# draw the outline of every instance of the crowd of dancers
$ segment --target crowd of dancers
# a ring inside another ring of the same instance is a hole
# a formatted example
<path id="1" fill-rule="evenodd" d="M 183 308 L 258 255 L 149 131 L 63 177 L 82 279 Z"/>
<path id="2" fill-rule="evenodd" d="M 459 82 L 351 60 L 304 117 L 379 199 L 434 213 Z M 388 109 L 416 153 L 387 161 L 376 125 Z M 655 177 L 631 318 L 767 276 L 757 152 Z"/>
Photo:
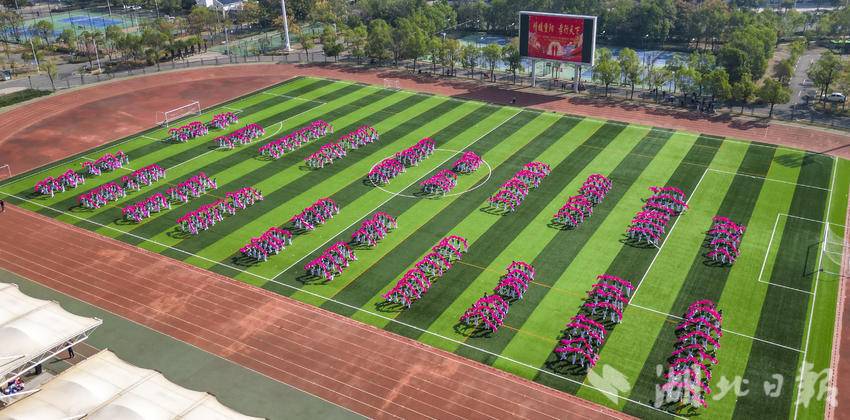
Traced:
<path id="1" fill-rule="evenodd" d="M 149 197 L 145 198 L 138 202 L 129 205 L 122 208 L 122 215 L 125 220 L 139 223 L 143 220 L 150 217 L 152 213 L 158 212 L 171 209 L 170 203 L 167 197 L 161 193 L 156 193 Z"/>
<path id="2" fill-rule="evenodd" d="M 207 230 L 219 222 L 224 220 L 225 215 L 234 215 L 239 210 L 244 209 L 264 199 L 261 193 L 257 190 L 251 187 L 245 187 L 237 191 L 226 193 L 226 199 L 219 199 L 212 203 L 200 206 L 199 208 L 188 212 L 176 220 L 181 231 L 194 235 L 198 235 L 203 230 Z"/>
<path id="3" fill-rule="evenodd" d="M 718 310 L 715 303 L 709 300 L 700 300 L 689 305 L 684 317 L 675 330 L 677 338 L 669 360 L 668 370 L 664 375 L 666 382 L 660 386 L 665 402 L 686 405 L 707 407 L 706 396 L 712 392 L 709 386 L 711 378 L 711 366 L 717 364 L 716 352 L 720 348 L 719 341 L 722 336 L 722 311 Z"/>
<path id="4" fill-rule="evenodd" d="M 600 174 L 592 174 L 586 180 L 579 189 L 579 194 L 568 198 L 567 202 L 558 211 L 553 217 L 553 223 L 570 228 L 575 228 L 581 224 L 584 220 L 592 215 L 594 207 L 602 202 L 609 192 L 612 186 L 611 180 Z"/>
<path id="5" fill-rule="evenodd" d="M 331 142 L 321 146 L 319 150 L 305 158 L 305 165 L 314 169 L 319 169 L 347 156 L 348 151 L 360 148 L 379 140 L 378 132 L 373 127 L 367 126 L 361 126 L 355 130 L 342 136 L 337 142 Z"/>
<path id="6" fill-rule="evenodd" d="M 99 176 L 103 172 L 109 172 L 121 168 L 125 165 L 129 164 L 129 157 L 124 152 L 119 150 L 114 154 L 108 153 L 93 161 L 84 161 L 82 164 L 83 171 L 87 174 L 93 176 Z"/>
<path id="7" fill-rule="evenodd" d="M 340 211 L 340 207 L 330 198 L 323 198 L 318 200 L 313 204 L 291 218 L 290 221 L 296 228 L 308 231 L 312 231 L 319 225 L 323 224 L 328 220 L 334 217 Z"/>
<path id="8" fill-rule="evenodd" d="M 532 188 L 537 189 L 541 182 L 551 171 L 550 166 L 544 163 L 535 161 L 525 164 L 522 169 L 515 173 L 513 177 L 500 186 L 499 190 L 492 196 L 489 199 L 490 206 L 502 211 L 515 212 L 517 208 L 524 200 Z"/>
<path id="9" fill-rule="evenodd" d="M 358 245 L 372 247 L 376 246 L 378 241 L 383 239 L 388 234 L 390 230 L 398 228 L 397 221 L 391 216 L 384 212 L 377 212 L 370 218 L 364 221 L 361 225 L 351 236 L 351 243 Z"/>
<path id="10" fill-rule="evenodd" d="M 155 182 L 166 177 L 166 170 L 157 164 L 152 164 L 134 171 L 128 175 L 122 176 L 121 181 L 124 188 L 128 190 L 138 191 L 144 186 L 149 186 Z"/>
<path id="11" fill-rule="evenodd" d="M 563 337 L 559 342 L 555 350 L 560 360 L 585 369 L 593 368 L 598 361 L 600 349 L 605 340 L 607 332 L 605 323 L 617 324 L 621 322 L 624 308 L 634 288 L 630 282 L 615 276 L 605 274 L 597 276 L 597 283 L 593 284 L 580 310 L 579 314 L 572 318 L 566 326 Z"/>
<path id="12" fill-rule="evenodd" d="M 308 273 L 313 276 L 325 279 L 327 281 L 332 281 L 336 276 L 341 274 L 343 270 L 349 266 L 351 262 L 357 259 L 353 249 L 346 242 L 337 242 L 324 251 L 322 255 L 305 265 L 304 269 Z"/>
<path id="13" fill-rule="evenodd" d="M 109 182 L 93 189 L 79 196 L 78 199 L 79 205 L 84 208 L 91 209 L 96 209 L 105 205 L 109 202 L 118 200 L 126 196 L 126 191 L 118 184 L 114 182 Z"/>
<path id="14" fill-rule="evenodd" d="M 728 218 L 723 216 L 714 216 L 711 228 L 707 233 L 708 245 L 710 249 L 707 255 L 708 258 L 716 262 L 726 265 L 732 265 L 737 259 L 739 255 L 741 241 L 746 230 L 745 226 L 734 222 Z"/>
<path id="15" fill-rule="evenodd" d="M 641 211 L 636 214 L 626 232 L 627 237 L 638 243 L 646 243 L 658 247 L 666 231 L 666 226 L 671 219 L 687 209 L 686 196 L 682 190 L 675 187 L 654 187 L 649 188 L 653 193 L 645 202 Z"/>
<path id="16" fill-rule="evenodd" d="M 452 170 L 457 173 L 462 174 L 470 174 L 474 172 L 479 168 L 483 161 L 483 159 L 475 153 L 471 151 L 465 151 L 461 156 L 452 166 Z"/>
<path id="17" fill-rule="evenodd" d="M 444 195 L 452 191 L 457 185 L 457 174 L 451 170 L 441 170 L 431 177 L 420 183 L 423 192 L 427 194 L 436 195 Z"/>
<path id="18" fill-rule="evenodd" d="M 252 237 L 249 243 L 242 247 L 239 252 L 245 256 L 260 261 L 267 261 L 270 255 L 276 255 L 286 248 L 285 247 L 291 244 L 293 235 L 287 230 L 277 227 L 271 227 L 259 237 Z"/>
<path id="19" fill-rule="evenodd" d="M 199 172 L 198 174 L 178 183 L 174 186 L 167 189 L 165 195 L 171 200 L 182 203 L 187 203 L 192 198 L 198 198 L 207 193 L 208 190 L 213 190 L 217 189 L 217 183 L 215 179 L 209 177 L 203 172 Z"/>
<path id="20" fill-rule="evenodd" d="M 431 279 L 443 276 L 452 266 L 452 262 L 462 258 L 462 254 L 468 252 L 468 244 L 466 239 L 455 234 L 442 239 L 438 244 L 432 247 L 432 251 L 415 264 L 414 268 L 408 271 L 383 297 L 387 302 L 403 306 L 405 308 L 410 308 L 413 302 L 421 298 L 430 288 L 432 284 Z"/>
<path id="21" fill-rule="evenodd" d="M 297 149 L 308 142 L 315 140 L 333 132 L 333 126 L 322 120 L 316 120 L 306 126 L 292 132 L 281 138 L 274 140 L 259 147 L 259 152 L 261 156 L 266 156 L 276 160 Z"/>
<path id="22" fill-rule="evenodd" d="M 228 111 L 223 113 L 214 115 L 210 121 L 209 126 L 218 129 L 224 129 L 230 125 L 238 122 L 238 118 L 236 114 Z"/>
<path id="23" fill-rule="evenodd" d="M 169 129 L 169 140 L 176 142 L 183 143 L 195 138 L 203 136 L 209 133 L 208 127 L 200 121 L 194 121 L 182 126 Z"/>
<path id="24" fill-rule="evenodd" d="M 430 138 L 424 138 L 412 146 L 397 153 L 392 157 L 383 160 L 372 168 L 367 177 L 374 185 L 383 185 L 387 184 L 394 178 L 404 172 L 406 168 L 418 165 L 425 159 L 432 155 L 435 149 L 435 142 Z"/>
<path id="25" fill-rule="evenodd" d="M 501 277 L 498 285 L 493 289 L 494 294 L 490 295 L 486 294 L 465 311 L 460 319 L 461 323 L 479 330 L 487 330 L 495 333 L 503 325 L 511 303 L 522 299 L 529 286 L 530 282 L 534 279 L 535 270 L 530 264 L 520 261 L 514 261 L 507 267 L 506 274 Z"/>
<path id="26" fill-rule="evenodd" d="M 265 134 L 264 128 L 256 123 L 251 123 L 231 133 L 217 137 L 214 141 L 218 146 L 220 148 L 231 149 L 231 150 L 238 146 L 249 144 L 253 140 Z"/>
<path id="27" fill-rule="evenodd" d="M 66 172 L 55 178 L 49 176 L 44 179 L 37 182 L 34 187 L 35 192 L 41 195 L 49 195 L 53 198 L 57 192 L 65 192 L 67 188 L 75 188 L 80 185 L 85 183 L 85 177 L 72 169 L 68 169 Z"/>

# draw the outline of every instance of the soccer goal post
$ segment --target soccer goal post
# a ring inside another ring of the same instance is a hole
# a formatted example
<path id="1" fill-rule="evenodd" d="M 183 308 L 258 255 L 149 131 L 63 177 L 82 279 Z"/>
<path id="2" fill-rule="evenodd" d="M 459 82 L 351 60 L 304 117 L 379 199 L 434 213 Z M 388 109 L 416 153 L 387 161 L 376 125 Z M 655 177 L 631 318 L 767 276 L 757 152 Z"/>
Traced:
<path id="1" fill-rule="evenodd" d="M 848 243 L 844 240 L 843 233 L 843 226 L 827 223 L 826 227 L 827 231 L 824 237 L 824 241 L 822 244 L 820 269 L 825 273 L 839 276 L 843 276 L 842 267 L 848 263 L 847 258 L 850 257 L 848 253 Z"/>
<path id="2" fill-rule="evenodd" d="M 156 117 L 156 124 L 162 126 L 168 126 L 175 121 L 187 116 L 194 115 L 196 116 L 201 114 L 201 109 L 199 101 L 194 101 L 190 103 L 177 108 L 165 111 L 158 111 Z"/>
<path id="3" fill-rule="evenodd" d="M 399 79 L 390 79 L 384 78 L 386 79 L 383 79 L 384 84 L 384 88 L 390 89 L 394 89 L 398 90 L 401 89 L 399 81 Z"/>
<path id="4" fill-rule="evenodd" d="M 11 178 L 12 176 L 12 172 L 9 164 L 3 164 L 1 165 L 0 166 L 0 181 Z"/>

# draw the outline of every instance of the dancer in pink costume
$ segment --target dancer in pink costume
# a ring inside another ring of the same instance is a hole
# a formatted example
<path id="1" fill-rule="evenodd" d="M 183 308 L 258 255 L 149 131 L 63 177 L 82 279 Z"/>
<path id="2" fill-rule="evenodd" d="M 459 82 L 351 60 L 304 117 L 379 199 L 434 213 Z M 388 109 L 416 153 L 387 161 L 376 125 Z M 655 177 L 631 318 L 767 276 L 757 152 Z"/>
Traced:
<path id="1" fill-rule="evenodd" d="M 479 299 L 461 316 L 460 321 L 466 325 L 478 329 L 484 329 L 495 333 L 503 325 L 509 309 L 509 304 L 499 295 L 486 295 Z"/>
<path id="2" fill-rule="evenodd" d="M 130 204 L 122 209 L 122 215 L 125 220 L 132 221 L 139 224 L 143 219 L 149 218 L 151 214 L 165 210 L 170 210 L 171 206 L 165 195 L 161 193 L 157 193 L 136 203 Z"/>
<path id="3" fill-rule="evenodd" d="M 225 215 L 235 215 L 238 210 L 244 209 L 264 199 L 261 193 L 257 190 L 251 187 L 245 187 L 239 190 L 231 192 L 225 194 L 226 199 L 219 199 L 212 203 L 201 206 L 197 209 L 188 212 L 176 220 L 181 231 L 194 235 L 198 235 L 203 230 L 207 230 L 219 222 L 224 220 Z"/>
<path id="4" fill-rule="evenodd" d="M 628 298 L 634 289 L 633 285 L 628 281 L 612 275 L 602 274 L 597 277 L 597 282 L 591 288 L 581 308 L 580 313 L 571 319 L 564 331 L 564 335 L 555 350 L 560 360 L 585 369 L 592 369 L 598 361 L 600 347 L 604 343 L 607 332 L 605 322 L 613 325 L 621 322 L 623 315 L 623 311 L 628 303 Z"/>
<path id="5" fill-rule="evenodd" d="M 392 229 L 396 229 L 398 225 L 395 219 L 387 213 L 382 212 L 378 212 L 362 223 L 359 229 L 352 234 L 351 243 L 359 245 L 373 247 L 377 245 L 378 241 L 384 238 Z"/>
<path id="6" fill-rule="evenodd" d="M 531 162 L 527 164 L 510 179 L 504 183 L 494 195 L 490 197 L 488 201 L 491 207 L 503 212 L 515 212 L 517 208 L 527 196 L 530 189 L 538 188 L 541 182 L 551 171 L 550 167 L 546 164 L 541 162 Z"/>
<path id="7" fill-rule="evenodd" d="M 310 231 L 315 229 L 319 225 L 324 223 L 339 213 L 340 208 L 334 201 L 329 198 L 323 198 L 318 200 L 313 204 L 305 209 L 300 213 L 292 217 L 290 221 L 296 228 Z"/>
<path id="8" fill-rule="evenodd" d="M 210 127 L 218 129 L 224 129 L 230 125 L 238 122 L 238 118 L 236 114 L 232 112 L 226 112 L 214 115 L 211 120 L 209 124 Z"/>
<path id="9" fill-rule="evenodd" d="M 428 179 L 420 183 L 423 192 L 430 195 L 444 195 L 452 191 L 457 186 L 457 174 L 450 170 L 442 170 Z"/>
<path id="10" fill-rule="evenodd" d="M 218 189 L 216 179 L 208 177 L 204 172 L 199 172 L 198 174 L 176 184 L 177 185 L 166 190 L 165 194 L 170 200 L 181 203 L 186 203 L 192 198 L 198 198 L 205 194 L 210 190 Z"/>
<path id="11" fill-rule="evenodd" d="M 653 195 L 648 198 L 644 204 L 641 211 L 636 214 L 626 232 L 628 238 L 639 243 L 647 243 L 659 247 L 665 234 L 666 226 L 672 217 L 677 216 L 688 208 L 685 193 L 677 187 L 650 187 Z"/>
<path id="12" fill-rule="evenodd" d="M 470 174 L 474 172 L 479 168 L 483 161 L 482 158 L 473 152 L 469 151 L 465 151 L 461 156 L 452 166 L 452 171 L 461 174 Z"/>
<path id="13" fill-rule="evenodd" d="M 259 147 L 259 152 L 261 156 L 267 156 L 276 160 L 310 142 L 333 132 L 333 127 L 329 124 L 322 120 L 316 120 L 309 125 L 293 132 L 281 138 L 272 141 Z"/>
<path id="14" fill-rule="evenodd" d="M 79 196 L 78 201 L 81 207 L 91 209 L 96 209 L 102 207 L 111 201 L 116 201 L 126 196 L 126 192 L 121 186 L 114 182 L 109 182 L 93 189 Z"/>
<path id="15" fill-rule="evenodd" d="M 250 242 L 241 248 L 240 252 L 247 257 L 260 261 L 266 261 L 270 255 L 275 255 L 279 253 L 292 243 L 292 234 L 287 230 L 282 229 L 278 227 L 271 227 L 259 237 L 251 238 Z"/>
<path id="16" fill-rule="evenodd" d="M 746 230 L 746 226 L 738 224 L 723 216 L 715 216 L 711 227 L 707 233 L 708 246 L 710 250 L 707 254 L 708 258 L 723 265 L 732 265 L 737 259 L 740 252 L 739 248 L 744 234 Z"/>
<path id="17" fill-rule="evenodd" d="M 344 242 L 337 242 L 322 253 L 322 255 L 306 264 L 304 268 L 307 273 L 313 276 L 322 278 L 327 281 L 331 281 L 338 275 L 342 274 L 342 271 L 349 266 L 351 261 L 355 261 L 357 259 L 354 252 L 349 245 Z"/>
<path id="18" fill-rule="evenodd" d="M 722 311 L 718 310 L 715 303 L 709 300 L 699 300 L 689 305 L 682 320 L 675 329 L 677 339 L 670 357 L 667 371 L 664 375 L 666 382 L 658 386 L 666 403 L 676 403 L 675 411 L 689 405 L 696 407 L 707 407 L 705 396 L 711 394 L 711 366 L 719 363 L 716 354 L 720 347 L 719 341 L 722 336 Z M 716 218 L 721 222 L 729 221 Z"/>
<path id="19" fill-rule="evenodd" d="M 588 217 L 592 215 L 594 207 L 602 202 L 612 187 L 612 182 L 607 178 L 599 174 L 591 174 L 582 185 L 579 190 L 579 195 L 569 197 L 567 201 L 553 217 L 552 221 L 554 224 L 570 228 L 576 228 Z"/>
<path id="20" fill-rule="evenodd" d="M 169 129 L 169 139 L 174 142 L 183 143 L 195 138 L 206 135 L 209 131 L 206 125 L 199 121 L 194 121 L 179 127 Z"/>
<path id="21" fill-rule="evenodd" d="M 458 261 L 468 249 L 468 244 L 465 238 L 453 235 L 444 238 L 432 248 L 432 252 L 425 255 L 420 261 L 415 264 L 415 268 L 408 271 L 383 297 L 388 303 L 393 303 L 408 308 L 425 294 L 432 284 L 431 279 L 443 276 L 447 270 L 451 269 L 453 259 Z"/>
<path id="22" fill-rule="evenodd" d="M 249 144 L 253 140 L 265 134 L 264 128 L 257 124 L 253 123 L 245 126 L 231 133 L 217 137 L 214 141 L 218 146 L 219 148 L 232 149 L 238 146 Z"/>

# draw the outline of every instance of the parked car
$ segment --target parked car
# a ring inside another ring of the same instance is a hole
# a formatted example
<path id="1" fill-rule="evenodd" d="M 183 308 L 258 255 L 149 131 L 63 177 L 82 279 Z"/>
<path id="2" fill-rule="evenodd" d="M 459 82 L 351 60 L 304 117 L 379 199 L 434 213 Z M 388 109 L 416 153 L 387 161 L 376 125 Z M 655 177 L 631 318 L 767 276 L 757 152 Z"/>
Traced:
<path id="1" fill-rule="evenodd" d="M 843 103 L 847 100 L 844 94 L 838 92 L 834 92 L 824 96 L 824 100 L 828 102 L 832 102 Z"/>
<path id="2" fill-rule="evenodd" d="M 12 71 L 7 69 L 3 69 L 5 70 L 0 71 L 0 80 L 5 81 L 11 80 L 12 78 Z"/>

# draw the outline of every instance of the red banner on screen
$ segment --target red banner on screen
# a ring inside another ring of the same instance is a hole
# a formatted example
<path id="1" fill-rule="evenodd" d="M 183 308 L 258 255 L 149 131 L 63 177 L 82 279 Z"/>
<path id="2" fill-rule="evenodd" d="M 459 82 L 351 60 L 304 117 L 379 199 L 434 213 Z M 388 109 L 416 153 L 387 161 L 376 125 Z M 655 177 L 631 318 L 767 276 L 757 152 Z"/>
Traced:
<path id="1" fill-rule="evenodd" d="M 585 19 L 559 16 L 535 15 L 529 15 L 528 44 L 528 57 L 582 63 L 582 53 Z"/>

